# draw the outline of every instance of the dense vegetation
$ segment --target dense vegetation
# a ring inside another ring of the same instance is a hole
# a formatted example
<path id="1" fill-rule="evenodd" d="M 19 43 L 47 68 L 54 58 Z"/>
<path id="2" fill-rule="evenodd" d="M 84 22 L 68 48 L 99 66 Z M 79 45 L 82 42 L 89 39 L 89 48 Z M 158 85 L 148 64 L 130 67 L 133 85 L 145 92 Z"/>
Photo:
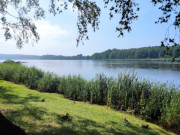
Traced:
<path id="1" fill-rule="evenodd" d="M 65 98 L 60 94 L 41 92 L 36 91 L 28 89 L 27 87 L 2 80 L 0 80 L 0 110 L 3 115 L 13 123 L 20 127 L 29 135 L 165 135 L 174 135 L 173 133 L 165 130 L 160 126 L 147 122 L 136 117 L 130 115 L 126 113 L 121 113 L 105 106 L 96 105 L 92 105 L 87 102 L 82 102 L 76 101 L 74 104 L 74 101 Z M 1 132 L 6 129 L 7 131 L 7 124 L 4 124 L 0 117 L 0 124 L 3 126 L 0 126 L 0 135 L 16 135 L 13 129 L 11 130 L 12 134 L 8 134 L 9 127 L 7 133 Z M 67 113 L 69 113 L 69 119 L 65 121 L 60 118 Z M 139 124 L 149 125 L 149 129 L 142 128 Z M 125 117 L 131 124 L 126 124 L 122 121 Z M 45 99 L 45 101 L 41 102 L 42 99 Z M 16 132 L 19 135 L 21 134 Z"/>
<path id="2" fill-rule="evenodd" d="M 167 58 L 171 57 L 167 55 L 166 56 L 167 52 L 166 48 L 162 47 L 144 47 L 142 48 L 130 49 L 126 49 L 120 50 L 118 49 L 108 50 L 101 53 L 96 53 L 91 56 L 92 59 L 139 59 L 156 58 Z M 180 57 L 180 46 L 175 46 L 169 50 L 169 53 L 174 57 Z"/>
<path id="3" fill-rule="evenodd" d="M 7 54 L 0 54 L 0 59 L 18 59 L 16 60 L 23 59 L 30 59 L 55 60 L 71 60 L 90 59 L 156 59 L 157 61 L 157 58 L 169 58 L 169 60 L 172 60 L 170 56 L 166 55 L 166 48 L 162 47 L 142 47 L 144 48 L 128 49 L 121 49 L 123 50 L 118 49 L 108 50 L 101 53 L 96 53 L 91 56 L 84 56 L 81 54 L 79 54 L 75 56 L 70 56 L 52 55 L 45 55 L 41 56 L 33 55 L 25 55 Z M 179 46 L 177 46 L 170 49 L 169 52 L 173 57 L 180 57 L 180 50 L 179 52 L 180 48 Z M 163 60 L 168 60 L 166 59 L 160 59 Z"/>
<path id="4" fill-rule="evenodd" d="M 136 74 L 130 73 L 120 73 L 117 79 L 111 77 L 107 77 L 102 74 L 97 75 L 93 80 L 89 81 L 84 79 L 79 76 L 70 76 L 66 77 L 64 76 L 60 77 L 54 74 L 50 73 L 46 73 L 40 70 L 33 67 L 30 68 L 10 61 L 6 61 L 6 63 L 0 63 L 0 78 L 5 80 L 15 82 L 13 83 L 23 84 L 30 88 L 45 92 L 59 93 L 64 94 L 65 97 L 70 99 L 82 101 L 88 101 L 94 104 L 106 105 L 109 107 L 120 110 L 129 111 L 147 120 L 152 122 L 156 122 L 166 128 L 173 129 L 180 133 L 180 106 L 179 108 L 180 100 L 180 91 L 173 86 L 174 85 L 168 86 L 165 84 L 152 83 L 152 82 L 138 78 Z"/>

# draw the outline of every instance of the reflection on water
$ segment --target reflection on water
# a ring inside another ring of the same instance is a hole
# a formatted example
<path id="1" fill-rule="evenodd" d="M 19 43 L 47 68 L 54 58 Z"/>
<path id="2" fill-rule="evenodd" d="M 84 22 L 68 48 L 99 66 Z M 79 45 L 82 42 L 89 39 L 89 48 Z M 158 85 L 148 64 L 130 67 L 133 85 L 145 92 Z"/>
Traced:
<path id="1" fill-rule="evenodd" d="M 173 70 L 180 71 L 180 63 L 176 62 L 175 63 L 167 62 L 156 62 L 140 61 L 126 61 L 120 62 L 118 61 L 114 62 L 110 61 L 106 61 L 106 63 L 102 66 L 109 68 L 134 68 L 149 69 L 156 69 L 169 70 Z"/>
<path id="2" fill-rule="evenodd" d="M 53 72 L 59 75 L 64 75 L 66 76 L 70 74 L 75 75 L 80 75 L 88 80 L 94 78 L 97 73 L 103 73 L 107 76 L 112 76 L 117 77 L 119 72 L 127 72 L 132 71 L 137 72 L 137 74 L 143 78 L 144 78 L 155 81 L 164 82 L 168 81 L 170 83 L 175 83 L 176 86 L 179 86 L 180 82 L 180 63 L 174 62 L 175 63 L 167 62 L 161 62 L 141 61 L 111 61 L 91 60 L 20 60 L 28 63 L 23 63 L 24 65 L 31 66 L 35 66 L 45 71 Z"/>

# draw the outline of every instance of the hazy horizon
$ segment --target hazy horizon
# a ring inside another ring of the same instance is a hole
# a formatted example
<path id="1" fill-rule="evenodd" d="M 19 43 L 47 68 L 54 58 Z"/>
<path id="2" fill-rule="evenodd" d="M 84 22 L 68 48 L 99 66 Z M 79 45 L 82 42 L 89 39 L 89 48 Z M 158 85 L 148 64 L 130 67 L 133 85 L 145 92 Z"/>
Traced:
<path id="1" fill-rule="evenodd" d="M 55 54 L 44 54 L 40 55 L 36 54 L 38 55 L 34 54 L 21 54 L 15 53 L 17 54 L 13 53 L 8 53 L 10 54 L 6 53 L 0 53 L 0 54 L 7 55 L 29 55 L 42 56 L 47 55 L 60 56 L 75 56 L 80 54 L 70 55 Z M 101 53 L 106 51 L 109 50 L 117 49 L 117 48 L 112 48 L 114 49 L 108 49 L 101 52 L 95 52 L 89 55 L 82 55 L 85 56 L 90 56 L 96 53 Z M 119 49 L 117 50 L 123 50 L 134 49 L 145 48 L 143 47 L 139 47 L 137 48 L 131 48 L 125 49 L 121 48 L 123 49 Z M 154 46 L 145 46 L 148 47 L 156 47 Z"/>

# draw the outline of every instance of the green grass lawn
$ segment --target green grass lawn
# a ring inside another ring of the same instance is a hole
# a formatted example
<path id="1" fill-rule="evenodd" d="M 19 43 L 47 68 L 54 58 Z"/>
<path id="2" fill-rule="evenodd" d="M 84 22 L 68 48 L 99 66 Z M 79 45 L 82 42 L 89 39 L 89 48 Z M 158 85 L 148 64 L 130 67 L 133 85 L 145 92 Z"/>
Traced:
<path id="1" fill-rule="evenodd" d="M 96 105 L 91 105 L 87 103 L 81 102 L 76 102 L 74 105 L 73 101 L 63 98 L 63 95 L 48 93 L 44 93 L 29 89 L 21 85 L 17 85 L 6 81 L 0 80 L 0 110 L 8 109 L 12 110 L 3 113 L 10 121 L 19 126 L 29 135 L 118 135 L 122 134 L 127 135 L 147 135 L 168 134 L 173 134 L 154 124 L 148 123 L 133 116 L 115 111 L 104 106 Z M 69 113 L 70 118 L 68 121 L 64 121 L 60 118 L 67 113 Z M 139 126 L 139 124 L 149 124 L 149 129 L 144 129 Z M 129 120 L 130 124 L 126 124 L 122 121 L 125 117 Z M 41 102 L 39 101 L 44 98 L 46 102 Z"/>

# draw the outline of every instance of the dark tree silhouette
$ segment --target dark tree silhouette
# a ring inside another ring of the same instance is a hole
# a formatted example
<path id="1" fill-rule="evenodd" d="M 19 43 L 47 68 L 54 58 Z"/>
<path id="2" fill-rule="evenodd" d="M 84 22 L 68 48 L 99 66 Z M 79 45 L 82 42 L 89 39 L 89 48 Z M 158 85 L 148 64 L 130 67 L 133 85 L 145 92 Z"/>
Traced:
<path id="1" fill-rule="evenodd" d="M 3 135 L 26 135 L 26 133 L 19 127 L 13 124 L 0 113 L 0 134 Z"/>

